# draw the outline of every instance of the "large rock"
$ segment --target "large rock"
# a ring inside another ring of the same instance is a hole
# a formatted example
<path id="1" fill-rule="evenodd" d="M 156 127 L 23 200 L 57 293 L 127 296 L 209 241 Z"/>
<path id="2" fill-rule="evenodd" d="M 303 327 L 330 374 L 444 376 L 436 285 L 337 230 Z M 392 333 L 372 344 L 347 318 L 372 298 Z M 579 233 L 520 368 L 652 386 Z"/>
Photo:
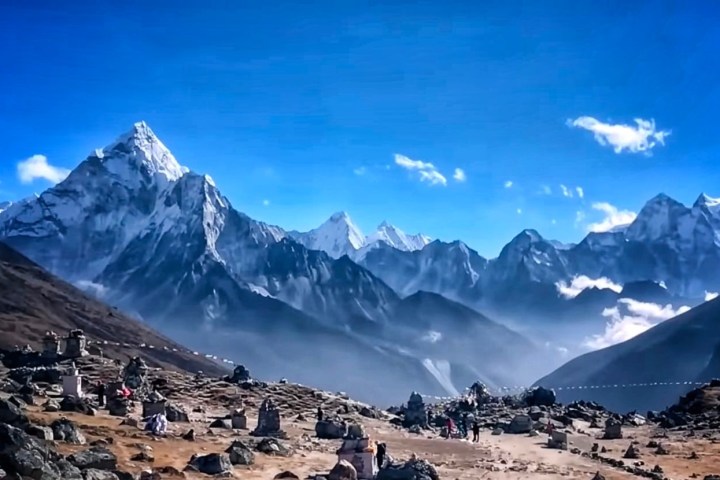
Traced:
<path id="1" fill-rule="evenodd" d="M 22 428 L 29 423 L 28 419 L 21 409 L 16 404 L 9 400 L 0 399 L 0 423 L 7 424 L 18 428 Z"/>
<path id="2" fill-rule="evenodd" d="M 82 476 L 84 480 L 119 480 L 119 477 L 113 472 L 101 470 L 93 469 L 87 469 L 82 472 Z"/>
<path id="3" fill-rule="evenodd" d="M 181 408 L 171 404 L 167 404 L 165 410 L 165 414 L 168 422 L 181 422 L 185 423 L 189 422 L 189 417 L 187 413 Z"/>
<path id="4" fill-rule="evenodd" d="M 42 442 L 28 435 L 19 429 L 7 424 L 0 424 L 0 469 L 4 470 L 10 478 L 28 478 L 36 480 L 63 480 L 64 478 L 55 462 L 60 459 L 58 455 L 52 451 Z M 74 475 L 71 474 L 66 477 L 71 480 Z"/>
<path id="5" fill-rule="evenodd" d="M 265 438 L 259 442 L 255 448 L 259 452 L 269 455 L 278 456 L 284 456 L 286 457 L 292 455 L 292 450 L 276 439 L 274 438 Z"/>
<path id="6" fill-rule="evenodd" d="M 224 473 L 232 471 L 233 467 L 228 455 L 224 454 L 211 453 L 206 455 L 198 456 L 200 455 L 194 455 L 190 460 L 189 465 L 198 471 L 205 474 L 212 475 L 224 474 Z"/>
<path id="7" fill-rule="evenodd" d="M 527 406 L 553 406 L 556 401 L 556 395 L 553 390 L 540 387 L 534 387 L 523 394 L 523 400 Z"/>
<path id="8" fill-rule="evenodd" d="M 86 443 L 86 439 L 73 422 L 66 418 L 62 418 L 55 421 L 51 425 L 51 427 L 55 440 L 78 445 L 83 445 Z"/>
<path id="9" fill-rule="evenodd" d="M 111 451 L 103 447 L 92 447 L 92 448 L 75 453 L 66 458 L 67 460 L 76 467 L 82 470 L 90 469 L 105 470 L 117 470 L 117 458 Z"/>
<path id="10" fill-rule="evenodd" d="M 525 433 L 529 433 L 533 428 L 533 422 L 532 418 L 528 415 L 516 415 L 512 420 L 508 428 L 510 433 L 519 434 Z"/>
<path id="11" fill-rule="evenodd" d="M 390 465 L 378 472 L 375 480 L 439 480 L 439 476 L 434 466 L 425 460 L 412 459 L 404 464 L 398 464 Z"/>
<path id="12" fill-rule="evenodd" d="M 315 428 L 316 436 L 321 439 L 342 439 L 348 434 L 348 427 L 346 423 L 338 418 L 333 419 L 325 419 L 316 423 Z"/>
<path id="13" fill-rule="evenodd" d="M 249 447 L 239 440 L 235 440 L 228 448 L 225 452 L 229 455 L 230 462 L 234 465 L 250 465 L 254 464 L 254 454 Z"/>
<path id="14" fill-rule="evenodd" d="M 329 474 L 327 478 L 329 480 L 357 480 L 358 478 L 357 472 L 355 468 L 352 464 L 345 460 L 340 460 L 332 469 Z"/>

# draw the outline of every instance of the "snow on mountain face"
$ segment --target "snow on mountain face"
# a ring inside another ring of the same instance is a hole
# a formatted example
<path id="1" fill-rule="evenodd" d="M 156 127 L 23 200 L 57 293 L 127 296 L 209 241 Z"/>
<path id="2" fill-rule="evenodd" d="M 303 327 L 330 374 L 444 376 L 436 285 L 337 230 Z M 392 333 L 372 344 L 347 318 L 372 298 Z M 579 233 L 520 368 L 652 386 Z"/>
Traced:
<path id="1" fill-rule="evenodd" d="M 347 255 L 356 260 L 364 258 L 368 251 L 376 248 L 381 244 L 385 244 L 402 251 L 411 251 L 420 250 L 432 240 L 423 234 L 409 235 L 386 222 L 381 223 L 376 232 L 366 237 L 352 221 L 348 214 L 344 212 L 339 212 L 334 214 L 318 228 L 305 232 L 290 232 L 292 237 L 309 249 L 323 251 L 333 258 L 339 258 L 343 255 Z"/>
<path id="2" fill-rule="evenodd" d="M 374 244 L 378 242 L 384 242 L 392 247 L 402 251 L 413 251 L 421 249 L 432 241 L 430 237 L 420 234 L 414 235 L 410 235 L 384 221 L 378 227 L 375 233 L 368 236 L 366 240 L 366 244 Z"/>
<path id="3" fill-rule="evenodd" d="M 347 213 L 343 212 L 339 212 L 334 214 L 325 222 L 319 227 L 304 233 L 295 233 L 294 238 L 305 246 L 310 249 L 323 251 L 334 258 L 339 258 L 344 255 L 350 255 L 365 245 L 365 239 L 359 228 L 355 226 Z"/>

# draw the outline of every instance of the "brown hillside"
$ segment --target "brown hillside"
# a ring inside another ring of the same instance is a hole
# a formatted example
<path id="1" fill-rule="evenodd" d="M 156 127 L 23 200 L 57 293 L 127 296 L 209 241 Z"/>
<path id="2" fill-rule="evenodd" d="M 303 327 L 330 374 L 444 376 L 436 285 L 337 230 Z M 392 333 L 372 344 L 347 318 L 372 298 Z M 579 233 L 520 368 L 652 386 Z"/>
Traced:
<path id="1" fill-rule="evenodd" d="M 103 354 L 107 357 L 126 361 L 131 356 L 140 355 L 152 366 L 195 372 L 201 370 L 209 374 L 217 375 L 226 372 L 221 365 L 202 356 L 194 355 L 181 346 L 154 331 L 149 327 L 90 297 L 75 287 L 55 277 L 7 245 L 0 242 L 0 349 L 10 350 L 16 345 L 29 344 L 37 350 L 46 331 L 51 330 L 60 335 L 66 335 L 71 329 L 82 328 L 89 340 L 118 342 L 133 345 L 147 344 L 154 345 L 155 349 L 103 345 Z"/>

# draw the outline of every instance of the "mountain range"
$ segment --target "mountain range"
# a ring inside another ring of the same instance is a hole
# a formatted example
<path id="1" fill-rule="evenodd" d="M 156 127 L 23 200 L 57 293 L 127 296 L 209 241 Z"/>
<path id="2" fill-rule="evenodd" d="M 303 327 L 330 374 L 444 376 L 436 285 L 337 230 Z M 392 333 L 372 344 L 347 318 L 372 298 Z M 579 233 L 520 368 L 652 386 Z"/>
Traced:
<path id="1" fill-rule="evenodd" d="M 338 389 L 380 402 L 398 400 L 414 389 L 431 394 L 457 393 L 457 385 L 466 385 L 479 378 L 494 386 L 514 381 L 526 357 L 540 350 L 531 341 L 471 309 L 443 297 L 422 292 L 402 298 L 383 281 L 345 255 L 335 258 L 324 251 L 309 249 L 280 228 L 252 219 L 236 210 L 219 191 L 210 177 L 184 169 L 145 123 L 141 122 L 102 150 L 94 151 L 62 181 L 39 195 L 6 206 L 0 213 L 0 238 L 52 272 L 139 317 L 171 337 L 194 348 L 242 361 L 260 375 L 292 378 L 297 381 Z M 489 354 L 499 359 L 496 364 L 477 367 Z M 541 372 L 526 367 L 524 377 L 529 380 Z M 353 371 L 374 372 L 369 375 L 353 375 Z"/>
<path id="2" fill-rule="evenodd" d="M 345 212 L 335 213 L 321 226 L 308 232 L 289 231 L 251 218 L 234 208 L 210 177 L 185 169 L 145 123 L 141 122 L 106 147 L 93 152 L 61 182 L 33 198 L 0 204 L 0 238 L 51 272 L 132 313 L 178 341 L 246 363 L 262 376 L 287 376 L 295 380 L 350 392 L 366 400 L 394 402 L 416 389 L 430 394 L 451 394 L 478 379 L 494 386 L 528 383 L 562 364 L 561 342 L 577 343 L 606 326 L 606 313 L 628 299 L 679 308 L 695 306 L 720 288 L 720 202 L 702 194 L 690 208 L 662 194 L 648 201 L 631 225 L 608 232 L 589 234 L 577 244 L 563 245 L 530 229 L 522 231 L 504 247 L 497 258 L 484 258 L 462 241 L 443 242 L 421 234 L 409 235 L 384 221 L 372 235 L 364 236 Z M 352 375 L 355 370 L 370 371 L 369 375 Z"/>

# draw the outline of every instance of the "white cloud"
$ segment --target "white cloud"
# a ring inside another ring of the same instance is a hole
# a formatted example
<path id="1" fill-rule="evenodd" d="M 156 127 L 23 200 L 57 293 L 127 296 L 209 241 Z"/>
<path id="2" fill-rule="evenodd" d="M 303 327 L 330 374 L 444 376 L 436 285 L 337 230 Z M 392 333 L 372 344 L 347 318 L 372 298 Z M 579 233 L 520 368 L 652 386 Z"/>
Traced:
<path id="1" fill-rule="evenodd" d="M 517 208 L 516 212 L 517 212 L 518 215 L 521 215 L 523 211 L 521 208 Z"/>
<path id="2" fill-rule="evenodd" d="M 561 191 L 563 196 L 570 198 L 574 197 L 573 196 L 573 192 L 566 186 L 562 184 L 560 186 Z"/>
<path id="3" fill-rule="evenodd" d="M 556 225 L 557 223 L 556 219 L 552 219 L 551 222 L 552 225 Z"/>
<path id="4" fill-rule="evenodd" d="M 546 195 L 551 195 L 552 193 L 552 189 L 547 185 L 542 185 L 541 188 L 540 193 Z"/>
<path id="5" fill-rule="evenodd" d="M 574 298 L 584 290 L 593 287 L 603 289 L 609 289 L 617 293 L 622 292 L 622 286 L 605 277 L 594 279 L 584 275 L 582 275 L 573 277 L 570 283 L 563 281 L 557 282 L 555 285 L 559 294 L 568 299 Z"/>
<path id="6" fill-rule="evenodd" d="M 269 201 L 271 200 L 265 199 L 262 202 L 263 206 L 269 206 L 271 202 Z"/>
<path id="7" fill-rule="evenodd" d="M 353 171 L 354 174 L 360 176 L 364 175 L 367 171 L 366 167 L 362 166 L 361 167 L 355 168 Z"/>
<path id="8" fill-rule="evenodd" d="M 509 189 L 513 187 L 513 181 L 509 180 L 504 183 L 504 188 Z"/>
<path id="9" fill-rule="evenodd" d="M 54 184 L 61 182 L 69 175 L 70 170 L 63 168 L 50 165 L 47 161 L 47 156 L 36 154 L 17 164 L 17 173 L 20 180 L 23 184 L 29 184 L 38 179 L 43 179 Z"/>
<path id="10" fill-rule="evenodd" d="M 655 120 L 645 120 L 638 118 L 634 119 L 637 126 L 604 123 L 592 117 L 583 116 L 576 119 L 567 121 L 568 126 L 585 129 L 594 133 L 594 138 L 600 145 L 611 146 L 616 154 L 622 153 L 625 149 L 631 153 L 648 152 L 658 145 L 664 145 L 665 138 L 670 135 L 670 131 L 656 130 Z"/>
<path id="11" fill-rule="evenodd" d="M 461 169 L 457 167 L 454 171 L 454 173 L 453 177 L 456 181 L 460 182 L 464 182 L 466 180 L 466 176 L 465 172 Z"/>
<path id="12" fill-rule="evenodd" d="M 417 171 L 421 182 L 427 182 L 433 185 L 447 185 L 447 178 L 439 172 L 435 166 L 431 163 L 417 160 L 413 160 L 405 156 L 399 154 L 395 154 L 395 163 L 399 166 L 407 170 L 413 171 Z"/>
<path id="13" fill-rule="evenodd" d="M 583 344 L 586 347 L 593 349 L 603 348 L 626 341 L 642 333 L 664 321 L 691 310 L 689 306 L 682 306 L 676 309 L 670 304 L 663 306 L 658 304 L 641 302 L 627 298 L 619 299 L 615 307 L 603 309 L 602 316 L 608 319 L 603 333 L 586 339 Z"/>
<path id="14" fill-rule="evenodd" d="M 620 210 L 616 207 L 606 202 L 597 202 L 592 204 L 592 208 L 603 213 L 604 217 L 602 221 L 589 224 L 587 230 L 593 232 L 603 232 L 612 231 L 613 229 L 631 224 L 637 217 L 636 213 L 628 210 Z"/>
<path id="15" fill-rule="evenodd" d="M 719 294 L 716 292 L 707 292 L 706 290 L 704 299 L 707 303 L 707 301 L 710 301 L 718 297 Z"/>
<path id="16" fill-rule="evenodd" d="M 101 284 L 93 282 L 89 280 L 79 280 L 75 282 L 75 286 L 87 293 L 99 299 L 103 298 L 106 294 L 108 290 L 106 287 Z"/>
<path id="17" fill-rule="evenodd" d="M 431 330 L 427 332 L 421 337 L 421 341 L 427 342 L 432 344 L 436 343 L 441 340 L 442 340 L 443 337 L 441 332 L 433 331 Z"/>
<path id="18" fill-rule="evenodd" d="M 580 199 L 584 198 L 584 191 L 582 187 L 578 186 L 577 185 L 576 190 L 577 195 Z"/>
<path id="19" fill-rule="evenodd" d="M 576 227 L 580 225 L 584 220 L 586 216 L 586 215 L 584 211 L 576 211 L 575 220 L 575 225 Z"/>

